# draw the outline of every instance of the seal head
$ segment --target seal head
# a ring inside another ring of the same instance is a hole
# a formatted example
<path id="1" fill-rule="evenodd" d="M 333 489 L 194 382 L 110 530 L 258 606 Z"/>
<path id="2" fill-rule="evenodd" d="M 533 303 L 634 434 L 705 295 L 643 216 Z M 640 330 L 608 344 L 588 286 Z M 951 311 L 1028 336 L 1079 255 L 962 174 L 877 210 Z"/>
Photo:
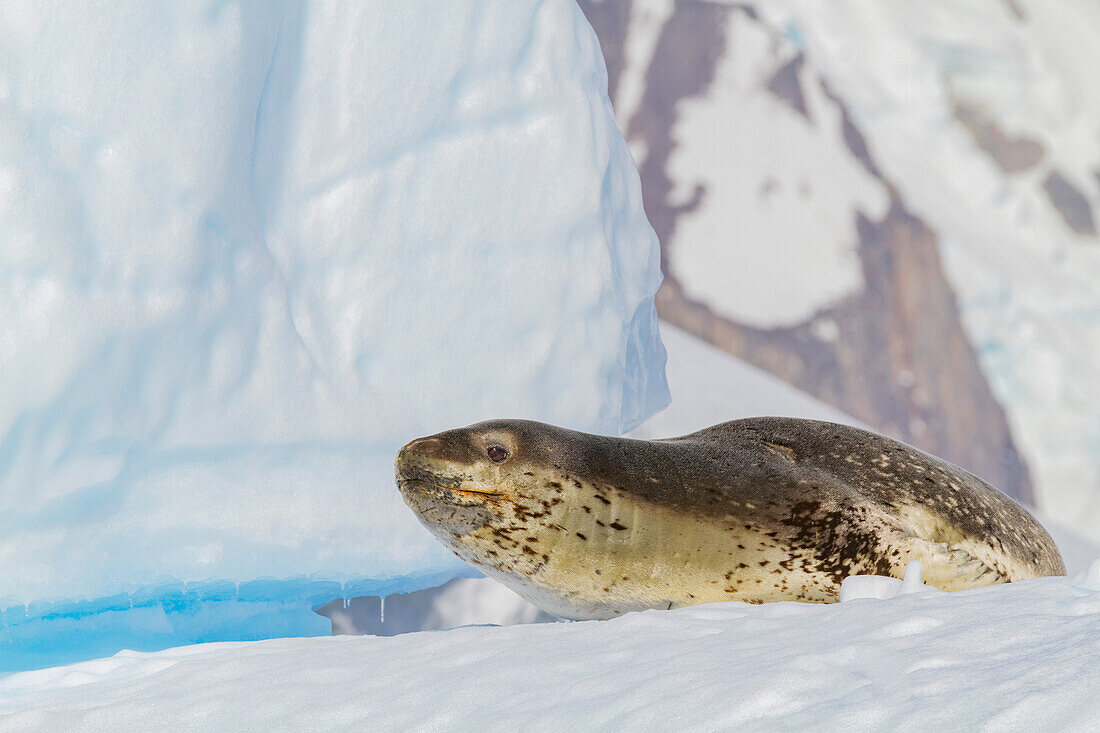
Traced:
<path id="1" fill-rule="evenodd" d="M 871 573 L 901 578 L 909 560 L 922 560 L 926 582 L 947 591 L 1066 572 L 1049 534 L 1015 502 L 965 471 L 904 444 L 848 426 L 787 418 L 754 418 L 726 423 L 680 438 L 646 441 L 591 435 L 531 421 L 498 419 L 412 441 L 396 456 L 396 480 L 404 499 L 433 534 L 462 558 L 548 612 L 564 618 L 609 618 L 634 609 L 665 608 L 719 600 L 835 602 L 841 581 L 850 574 Z"/>

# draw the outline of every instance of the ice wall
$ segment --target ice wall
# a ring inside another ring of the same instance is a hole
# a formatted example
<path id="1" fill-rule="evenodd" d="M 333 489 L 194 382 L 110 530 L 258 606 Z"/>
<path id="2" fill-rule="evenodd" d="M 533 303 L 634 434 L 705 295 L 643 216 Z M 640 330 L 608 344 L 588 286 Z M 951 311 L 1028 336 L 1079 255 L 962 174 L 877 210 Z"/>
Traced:
<path id="1" fill-rule="evenodd" d="M 599 42 L 573 1 L 403 1 L 364 3 L 7 3 L 0 10 L 0 402 L 0 609 L 0 656 L 18 624 L 58 612 L 82 619 L 99 607 L 123 612 L 136 595 L 153 608 L 161 597 L 234 600 L 224 583 L 279 580 L 251 600 L 313 598 L 337 581 L 362 592 L 409 589 L 455 575 L 462 567 L 419 527 L 392 487 L 392 455 L 411 437 L 495 416 L 523 416 L 611 434 L 630 429 L 668 401 L 652 297 L 660 280 L 656 239 L 643 213 L 637 171 L 612 117 Z M 219 639 L 239 636 L 243 623 L 225 625 Z"/>

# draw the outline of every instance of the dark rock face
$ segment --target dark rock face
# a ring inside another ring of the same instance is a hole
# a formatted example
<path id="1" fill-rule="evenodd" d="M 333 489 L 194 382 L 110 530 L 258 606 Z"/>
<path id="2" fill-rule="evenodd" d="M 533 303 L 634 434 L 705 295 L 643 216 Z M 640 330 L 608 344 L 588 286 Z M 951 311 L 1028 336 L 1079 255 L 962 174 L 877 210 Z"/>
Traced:
<path id="1" fill-rule="evenodd" d="M 766 85 L 766 89 L 789 106 L 797 113 L 809 121 L 810 117 L 801 83 L 800 72 L 804 62 L 804 55 L 800 52 L 790 61 L 779 68 L 772 76 Z"/>
<path id="2" fill-rule="evenodd" d="M 793 327 L 759 328 L 718 313 L 706 303 L 691 300 L 675 277 L 678 220 L 696 210 L 708 193 L 706 181 L 675 181 L 669 168 L 680 101 L 709 94 L 719 62 L 727 52 L 726 23 L 733 12 L 760 23 L 752 8 L 693 0 L 679 0 L 661 30 L 645 76 L 645 88 L 639 108 L 630 119 L 618 120 L 629 141 L 642 143 L 647 154 L 639 163 L 646 211 L 661 243 L 664 283 L 656 298 L 659 316 L 842 409 L 880 431 L 942 457 L 974 473 L 1025 504 L 1033 500 L 1028 469 L 1015 446 L 1003 409 L 994 397 L 961 324 L 954 293 L 943 272 L 937 233 L 911 211 L 895 185 L 881 172 L 864 137 L 841 98 L 822 81 L 825 95 L 842 115 L 844 146 L 868 173 L 881 181 L 891 197 L 888 213 L 878 219 L 856 210 L 858 242 L 854 243 L 863 274 L 864 288 Z M 580 0 L 607 53 L 612 100 L 621 76 L 631 2 Z M 762 90 L 775 96 L 813 124 L 805 99 L 805 58 L 799 54 L 761 82 Z M 1013 141 L 971 120 L 1006 166 L 1021 170 L 1036 164 L 1043 153 L 1026 141 Z M 671 200 L 675 184 L 694 192 L 684 200 Z M 828 337 L 822 338 L 821 324 L 828 324 Z M 741 246 L 770 246 L 766 241 Z"/>
<path id="3" fill-rule="evenodd" d="M 1069 228 L 1078 234 L 1089 236 L 1097 236 L 1097 230 L 1090 203 L 1081 192 L 1068 181 L 1058 170 L 1053 170 L 1044 181 L 1043 187 L 1054 206 L 1058 211 Z"/>
<path id="4" fill-rule="evenodd" d="M 697 209 L 705 192 L 705 185 L 697 185 L 688 201 L 678 204 L 670 203 L 673 183 L 665 169 L 675 146 L 671 134 L 677 115 L 677 103 L 684 98 L 704 94 L 713 80 L 715 69 L 725 47 L 724 29 L 726 13 L 739 11 L 736 6 L 725 6 L 703 2 L 693 2 L 688 5 L 678 6 L 661 31 L 650 67 L 647 71 L 646 85 L 639 111 L 631 120 L 618 120 L 628 140 L 639 139 L 648 145 L 648 153 L 639 168 L 645 210 L 661 244 L 662 272 L 669 273 L 668 258 L 677 217 Z M 593 22 L 597 35 L 602 39 L 606 31 Z M 593 2 L 586 0 L 580 3 L 586 14 Z"/>
<path id="5" fill-rule="evenodd" d="M 1039 142 L 1030 139 L 1008 136 L 976 106 L 957 101 L 954 106 L 955 117 L 970 132 L 978 146 L 993 159 L 996 164 L 1005 172 L 1010 174 L 1025 171 L 1039 164 L 1045 158 L 1045 150 Z"/>
<path id="6" fill-rule="evenodd" d="M 611 99 L 616 99 L 618 83 L 624 66 L 624 46 L 633 5 L 632 0 L 610 1 L 598 2 L 581 2 L 580 4 L 589 21 L 597 31 L 608 74 L 608 92 Z"/>

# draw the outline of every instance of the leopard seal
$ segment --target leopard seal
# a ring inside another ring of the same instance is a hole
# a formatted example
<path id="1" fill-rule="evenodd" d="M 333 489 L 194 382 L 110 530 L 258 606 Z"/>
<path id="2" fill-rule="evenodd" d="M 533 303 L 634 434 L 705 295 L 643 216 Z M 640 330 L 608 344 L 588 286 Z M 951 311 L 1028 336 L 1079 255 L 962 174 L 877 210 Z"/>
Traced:
<path id="1" fill-rule="evenodd" d="M 972 474 L 906 444 L 850 426 L 795 418 L 757 417 L 724 423 L 681 437 L 650 441 L 592 435 L 527 420 L 493 420 L 415 440 L 401 449 L 395 460 L 397 488 L 423 524 L 458 556 L 549 613 L 566 619 L 605 619 L 635 610 L 676 607 L 720 600 L 835 602 L 844 577 L 858 573 L 902 577 L 909 561 L 922 562 L 925 583 L 949 591 L 1065 573 L 1064 563 L 1050 535 L 1019 504 Z"/>

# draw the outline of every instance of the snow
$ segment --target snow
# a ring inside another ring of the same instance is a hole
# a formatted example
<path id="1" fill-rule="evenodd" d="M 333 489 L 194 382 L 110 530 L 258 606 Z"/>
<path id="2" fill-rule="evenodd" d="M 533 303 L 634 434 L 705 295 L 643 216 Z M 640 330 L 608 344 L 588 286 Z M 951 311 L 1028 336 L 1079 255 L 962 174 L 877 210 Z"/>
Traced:
<path id="1" fill-rule="evenodd" d="M 148 648 L 253 635 L 323 633 L 327 626 L 309 607 L 340 595 L 415 590 L 469 572 L 423 531 L 392 488 L 392 456 L 411 437 L 500 415 L 533 418 L 607 434 L 630 429 L 668 401 L 652 298 L 660 279 L 657 244 L 642 209 L 638 173 L 612 117 L 599 43 L 576 5 L 568 0 L 469 2 L 192 4 L 167 7 L 138 1 L 118 4 L 14 3 L 0 11 L 0 501 L 0 670 L 43 653 L 86 659 L 104 639 Z"/>
<path id="2" fill-rule="evenodd" d="M 839 602 L 843 603 L 866 598 L 885 600 L 899 596 L 917 593 L 944 593 L 934 587 L 925 585 L 922 579 L 922 569 L 920 561 L 911 561 L 905 569 L 903 579 L 880 576 L 851 576 L 843 580 L 839 593 Z"/>
<path id="3" fill-rule="evenodd" d="M 795 52 L 774 59 L 775 41 L 766 30 L 740 13 L 729 13 L 725 32 L 727 53 L 720 62 L 707 94 L 682 101 L 673 135 L 677 145 L 667 165 L 678 185 L 671 197 L 684 203 L 690 200 L 699 178 L 706 181 L 706 192 L 697 208 L 678 225 L 673 272 L 689 296 L 707 303 L 720 314 L 762 328 L 796 325 L 862 288 L 863 272 L 857 253 L 856 209 L 877 220 L 885 213 L 890 199 L 886 187 L 864 170 L 845 148 L 841 114 L 827 102 L 826 93 L 819 85 L 802 89 L 812 123 L 757 83 L 794 59 Z"/>
<path id="4" fill-rule="evenodd" d="M 51 729 L 111 730 L 154 727 L 314 730 L 350 727 L 395 730 L 633 729 L 724 730 L 842 729 L 1091 730 L 1100 711 L 1100 563 L 1076 579 L 1050 578 L 955 593 L 913 592 L 882 600 L 864 598 L 834 605 L 723 603 L 631 614 L 609 621 L 464 628 L 391 637 L 340 637 L 200 645 L 152 653 L 124 652 L 107 659 L 10 676 L 0 681 L 0 730 Z"/>

